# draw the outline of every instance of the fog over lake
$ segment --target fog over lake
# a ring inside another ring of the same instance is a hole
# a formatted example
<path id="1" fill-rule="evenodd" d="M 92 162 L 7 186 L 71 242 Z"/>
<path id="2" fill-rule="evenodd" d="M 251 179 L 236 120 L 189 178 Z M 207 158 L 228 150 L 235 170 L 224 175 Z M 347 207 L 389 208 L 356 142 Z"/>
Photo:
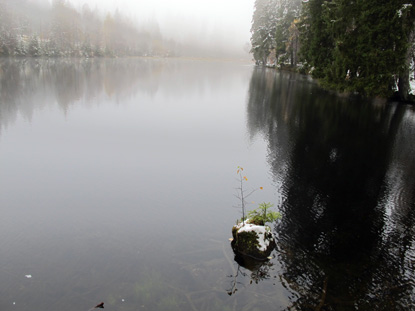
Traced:
<path id="1" fill-rule="evenodd" d="M 137 58 L 119 59 L 0 59 L 0 251 L 0 310 L 87 310 L 102 301 L 109 310 L 305 310 L 323 303 L 334 310 L 341 307 L 363 310 L 408 310 L 414 307 L 414 255 L 415 115 L 413 107 L 394 103 L 380 104 L 358 99 L 344 99 L 323 90 L 307 76 L 256 67 L 248 62 Z M 264 187 L 251 195 L 249 209 L 261 202 L 271 202 L 284 217 L 272 226 L 278 243 L 270 261 L 256 266 L 245 266 L 235 260 L 230 244 L 231 228 L 241 216 L 235 192 L 238 183 L 237 166 L 244 166 L 249 189 Z"/>

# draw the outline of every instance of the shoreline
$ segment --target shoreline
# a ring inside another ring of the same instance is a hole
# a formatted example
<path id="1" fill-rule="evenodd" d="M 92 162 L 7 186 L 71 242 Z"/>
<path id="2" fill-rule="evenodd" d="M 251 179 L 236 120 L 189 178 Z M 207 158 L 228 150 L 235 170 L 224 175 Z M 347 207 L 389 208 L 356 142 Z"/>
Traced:
<path id="1" fill-rule="evenodd" d="M 264 68 L 274 69 L 279 71 L 290 72 L 298 73 L 298 74 L 311 77 L 318 85 L 324 89 L 329 92 L 335 93 L 338 97 L 347 99 L 354 97 L 360 97 L 364 99 L 370 100 L 378 104 L 385 103 L 391 103 L 395 102 L 399 104 L 415 106 L 415 94 L 409 94 L 408 100 L 402 100 L 399 95 L 396 91 L 390 98 L 382 97 L 370 97 L 362 95 L 357 92 L 342 92 L 337 90 L 326 88 L 322 86 L 318 79 L 313 78 L 311 74 L 307 73 L 300 72 L 296 67 L 289 66 L 285 66 L 265 65 Z M 411 92 L 415 93 L 415 89 L 412 89 Z M 254 65 L 260 67 L 263 65 Z"/>

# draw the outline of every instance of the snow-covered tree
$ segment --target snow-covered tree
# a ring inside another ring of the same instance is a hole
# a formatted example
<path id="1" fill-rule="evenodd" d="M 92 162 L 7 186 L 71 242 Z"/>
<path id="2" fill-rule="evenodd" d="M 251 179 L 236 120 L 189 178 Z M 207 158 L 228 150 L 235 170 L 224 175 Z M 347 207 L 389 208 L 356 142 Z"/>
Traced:
<path id="1" fill-rule="evenodd" d="M 265 65 L 267 63 L 267 59 L 271 52 L 275 47 L 275 40 L 277 16 L 276 11 L 276 0 L 256 0 L 255 3 L 251 31 L 251 51 L 257 64 L 261 63 Z"/>
<path id="2" fill-rule="evenodd" d="M 38 37 L 35 35 L 34 34 L 30 40 L 28 48 L 28 55 L 35 57 L 41 56 L 42 53 Z"/>
<path id="3" fill-rule="evenodd" d="M 299 49 L 299 27 L 301 7 L 301 0 L 276 0 L 276 32 L 275 36 L 276 54 L 277 61 L 282 56 L 281 62 L 288 60 L 293 67 L 297 64 L 297 56 Z"/>
<path id="4" fill-rule="evenodd" d="M 17 40 L 17 45 L 14 54 L 16 56 L 21 56 L 19 57 L 27 56 L 27 45 L 23 37 L 21 36 L 19 36 Z"/>

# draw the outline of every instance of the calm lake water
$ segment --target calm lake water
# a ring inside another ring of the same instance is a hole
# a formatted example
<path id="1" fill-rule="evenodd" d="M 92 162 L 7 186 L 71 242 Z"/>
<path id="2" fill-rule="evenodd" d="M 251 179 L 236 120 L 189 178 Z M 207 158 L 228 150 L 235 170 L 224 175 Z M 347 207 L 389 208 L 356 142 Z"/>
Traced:
<path id="1" fill-rule="evenodd" d="M 88 310 L 103 301 L 107 310 L 407 310 L 415 308 L 415 109 L 409 106 L 373 103 L 355 99 L 343 99 L 322 90 L 309 77 L 253 67 L 250 63 L 144 59 L 64 60 L 2 59 L 0 68 L 0 310 Z M 272 260 L 261 265 L 236 261 L 230 245 L 231 227 L 240 216 L 235 189 L 238 185 L 236 166 L 243 166 L 248 179 L 247 190 L 264 187 L 249 198 L 253 209 L 259 202 L 271 202 L 284 216 L 273 228 L 278 241 Z"/>

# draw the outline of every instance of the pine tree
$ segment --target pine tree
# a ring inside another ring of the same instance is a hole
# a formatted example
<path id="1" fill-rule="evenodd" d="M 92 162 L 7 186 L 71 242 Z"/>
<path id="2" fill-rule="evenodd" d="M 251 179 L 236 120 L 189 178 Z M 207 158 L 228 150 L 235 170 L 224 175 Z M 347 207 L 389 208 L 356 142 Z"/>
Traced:
<path id="1" fill-rule="evenodd" d="M 17 56 L 24 57 L 22 56 L 27 56 L 27 51 L 26 44 L 21 36 L 18 39 L 17 46 L 15 50 L 15 51 L 14 55 Z"/>
<path id="2" fill-rule="evenodd" d="M 254 12 L 252 21 L 251 34 L 252 32 L 251 41 L 252 46 L 251 51 L 258 65 L 261 63 L 265 65 L 267 63 L 267 59 L 271 52 L 275 47 L 276 19 L 275 0 L 255 0 Z"/>
<path id="3" fill-rule="evenodd" d="M 35 57 L 41 56 L 41 50 L 39 40 L 37 36 L 35 35 L 34 34 L 30 40 L 28 48 L 28 55 Z"/>
<path id="4" fill-rule="evenodd" d="M 334 41 L 328 28 L 324 21 L 325 15 L 329 14 L 331 9 L 330 6 L 333 1 L 317 0 L 311 0 L 303 4 L 303 11 L 300 31 L 301 41 L 301 54 L 309 67 L 313 68 L 313 76 L 317 78 L 324 78 L 324 70 L 331 64 L 333 57 Z"/>
<path id="5" fill-rule="evenodd" d="M 313 70 L 313 76 L 320 79 L 325 86 L 341 91 L 356 92 L 369 96 L 390 97 L 396 89 L 397 84 L 403 99 L 407 98 L 409 86 L 409 67 L 412 56 L 411 43 L 415 38 L 414 30 L 415 12 L 412 4 L 406 4 L 404 0 L 371 0 L 359 1 L 337 0 L 326 1 L 320 0 L 310 0 L 304 7 L 301 31 L 302 53 L 305 60 Z"/>
<path id="6" fill-rule="evenodd" d="M 298 26 L 301 9 L 301 0 L 276 0 L 276 35 L 275 33 L 276 56 L 277 60 L 282 57 L 280 61 L 282 63 L 289 59 L 292 66 L 295 66 L 297 62 L 297 54 L 299 47 L 299 31 Z"/>
<path id="7" fill-rule="evenodd" d="M 397 14 L 401 22 L 403 34 L 406 39 L 406 46 L 403 48 L 406 49 L 404 59 L 404 63 L 401 67 L 399 74 L 398 81 L 398 87 L 399 95 L 402 100 L 407 101 L 410 97 L 409 93 L 410 89 L 409 83 L 410 79 L 410 71 L 414 72 L 414 80 L 415 78 L 415 5 L 407 4 L 405 2 L 397 12 Z"/>

